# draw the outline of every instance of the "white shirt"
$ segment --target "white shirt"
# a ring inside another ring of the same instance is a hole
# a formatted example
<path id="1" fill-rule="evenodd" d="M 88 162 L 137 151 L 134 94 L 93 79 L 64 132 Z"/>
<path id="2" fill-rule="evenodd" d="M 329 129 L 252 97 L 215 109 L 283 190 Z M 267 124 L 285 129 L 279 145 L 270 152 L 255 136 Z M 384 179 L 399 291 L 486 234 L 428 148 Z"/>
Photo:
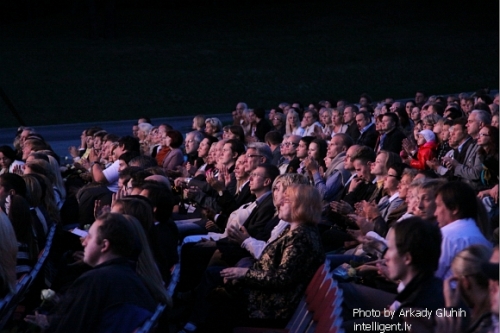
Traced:
<path id="1" fill-rule="evenodd" d="M 260 259 L 262 253 L 266 246 L 275 240 L 280 237 L 283 231 L 289 224 L 287 221 L 280 220 L 278 224 L 275 226 L 271 232 L 271 235 L 267 242 L 263 241 L 250 237 L 244 240 L 241 247 L 249 251 L 256 260 Z"/>
<path id="2" fill-rule="evenodd" d="M 104 175 L 104 176 L 108 182 L 107 187 L 109 190 L 116 193 L 118 191 L 119 165 L 119 160 L 116 160 L 111 166 L 107 168 L 102 171 Z"/>
<path id="3" fill-rule="evenodd" d="M 472 245 L 477 244 L 484 245 L 492 249 L 492 244 L 486 239 L 477 226 L 473 219 L 459 219 L 441 228 L 442 238 L 441 249 L 441 253 L 438 270 L 436 271 L 435 276 L 444 280 L 452 275 L 451 266 L 452 261 L 459 252 Z"/>

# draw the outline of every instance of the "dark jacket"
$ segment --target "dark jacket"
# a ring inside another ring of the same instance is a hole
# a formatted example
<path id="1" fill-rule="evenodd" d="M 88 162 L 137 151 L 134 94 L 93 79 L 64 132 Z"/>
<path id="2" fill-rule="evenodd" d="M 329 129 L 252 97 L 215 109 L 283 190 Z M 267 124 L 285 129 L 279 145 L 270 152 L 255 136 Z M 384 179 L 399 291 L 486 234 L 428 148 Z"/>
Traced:
<path id="1" fill-rule="evenodd" d="M 360 135 L 356 142 L 359 145 L 364 145 L 374 149 L 377 142 L 377 139 L 379 135 L 375 128 L 375 124 L 372 123 L 368 129 Z"/>

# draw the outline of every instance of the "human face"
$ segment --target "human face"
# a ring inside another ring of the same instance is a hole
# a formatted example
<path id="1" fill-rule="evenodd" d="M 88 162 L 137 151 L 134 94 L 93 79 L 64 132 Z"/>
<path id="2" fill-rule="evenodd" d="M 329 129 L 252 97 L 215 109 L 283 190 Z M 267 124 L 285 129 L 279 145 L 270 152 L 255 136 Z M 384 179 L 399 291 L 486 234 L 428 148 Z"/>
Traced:
<path id="1" fill-rule="evenodd" d="M 449 142 L 451 146 L 456 146 L 458 147 L 463 140 L 467 137 L 467 134 L 463 129 L 461 125 L 455 125 L 451 127 L 450 135 L 450 139 Z"/>
<path id="2" fill-rule="evenodd" d="M 345 146 L 343 145 L 343 141 L 340 137 L 336 136 L 334 136 L 331 140 L 327 148 L 327 156 L 331 158 L 332 159 L 345 150 Z"/>
<path id="3" fill-rule="evenodd" d="M 308 156 L 308 147 L 306 143 L 304 141 L 300 140 L 297 149 L 297 154 L 296 154 L 299 159 L 302 159 Z"/>
<path id="4" fill-rule="evenodd" d="M 488 128 L 484 127 L 480 129 L 477 141 L 477 144 L 480 146 L 484 146 L 488 145 L 491 141 L 491 139 Z"/>
<path id="5" fill-rule="evenodd" d="M 273 121 L 274 116 L 276 115 L 276 111 L 275 109 L 271 109 L 269 113 L 269 120 L 272 121 Z"/>
<path id="6" fill-rule="evenodd" d="M 88 232 L 88 234 L 83 240 L 82 245 L 84 249 L 84 256 L 83 261 L 90 266 L 93 267 L 97 265 L 101 262 L 101 254 L 103 250 L 105 240 L 101 240 L 99 244 L 98 237 L 98 229 L 102 224 L 101 220 L 96 220 L 91 226 Z"/>
<path id="7" fill-rule="evenodd" d="M 284 221 L 291 222 L 292 213 L 292 209 L 291 204 L 289 197 L 286 192 L 285 193 L 280 203 L 279 207 L 279 211 L 278 215 L 280 219 Z"/>
<path id="8" fill-rule="evenodd" d="M 272 189 L 273 199 L 274 204 L 279 210 L 279 207 L 284 197 L 285 189 L 282 183 L 283 182 L 278 181 L 273 187 Z"/>
<path id="9" fill-rule="evenodd" d="M 305 114 L 304 112 L 303 120 L 306 126 L 311 126 L 314 122 L 315 119 L 314 118 L 312 112 L 306 112 Z"/>
<path id="10" fill-rule="evenodd" d="M 397 189 L 399 193 L 399 197 L 404 200 L 407 198 L 409 185 L 410 185 L 412 181 L 411 176 L 407 175 L 404 175 L 398 185 Z"/>
<path id="11" fill-rule="evenodd" d="M 439 137 L 442 142 L 448 141 L 450 137 L 450 126 L 448 125 L 443 125 L 441 132 L 439 133 Z"/>
<path id="12" fill-rule="evenodd" d="M 494 115 L 492 118 L 491 122 L 491 126 L 498 128 L 499 128 L 499 117 L 498 115 Z"/>
<path id="13" fill-rule="evenodd" d="M 318 160 L 319 158 L 319 148 L 317 144 L 316 143 L 312 143 L 309 145 L 308 152 L 308 156 L 315 160 Z"/>
<path id="14" fill-rule="evenodd" d="M 408 190 L 408 194 L 406 199 L 407 207 L 408 205 L 407 211 L 413 213 L 415 210 L 418 203 L 418 190 L 417 188 L 413 188 Z"/>
<path id="15" fill-rule="evenodd" d="M 372 175 L 381 176 L 386 175 L 387 172 L 386 167 L 388 156 L 385 152 L 382 152 L 377 155 L 375 162 L 371 164 L 371 173 Z"/>
<path id="16" fill-rule="evenodd" d="M 355 169 L 358 178 L 365 181 L 371 181 L 370 168 L 371 163 L 369 162 L 365 164 L 364 164 L 359 160 L 355 160 L 353 163 L 354 171 Z"/>
<path id="17" fill-rule="evenodd" d="M 421 104 L 425 102 L 425 95 L 423 93 L 417 92 L 415 96 L 415 100 L 416 104 Z"/>
<path id="18" fill-rule="evenodd" d="M 287 116 L 287 122 L 291 125 L 295 126 L 295 125 L 299 120 L 297 115 L 293 113 L 289 113 Z"/>
<path id="19" fill-rule="evenodd" d="M 439 193 L 436 197 L 435 202 L 435 212 L 434 214 L 438 223 L 439 227 L 441 228 L 456 220 L 456 218 L 454 218 L 453 212 L 448 209 L 445 205 L 440 194 Z"/>
<path id="20" fill-rule="evenodd" d="M 0 183 L 0 205 L 1 207 L 5 207 L 6 200 L 8 196 L 8 195 L 12 194 L 11 191 L 7 191 L 3 183 Z"/>
<path id="21" fill-rule="evenodd" d="M 413 107 L 411 111 L 411 119 L 415 121 L 418 121 L 420 118 L 420 109 L 417 107 Z"/>
<path id="22" fill-rule="evenodd" d="M 466 101 L 465 106 L 466 107 L 462 110 L 467 114 L 469 114 L 473 109 L 473 102 L 471 101 Z"/>
<path id="23" fill-rule="evenodd" d="M 185 145 L 186 154 L 191 154 L 195 152 L 198 148 L 198 144 L 194 139 L 194 135 L 190 134 L 186 136 Z"/>
<path id="24" fill-rule="evenodd" d="M 21 133 L 20 138 L 20 143 L 22 147 L 27 138 L 30 134 L 31 133 L 27 130 L 23 130 Z"/>
<path id="25" fill-rule="evenodd" d="M 384 181 L 384 189 L 386 189 L 389 193 L 393 193 L 397 191 L 399 187 L 399 183 L 400 183 L 397 173 L 394 169 L 390 168 L 387 173 L 387 175 Z"/>
<path id="26" fill-rule="evenodd" d="M 349 170 L 354 170 L 354 167 L 351 158 L 355 153 L 356 149 L 356 147 L 352 146 L 346 152 L 346 153 L 344 161 L 344 169 Z"/>
<path id="27" fill-rule="evenodd" d="M 94 140 L 94 150 L 98 150 L 97 151 L 101 150 L 102 146 L 102 141 L 101 137 L 95 137 Z"/>
<path id="28" fill-rule="evenodd" d="M 122 171 L 128 166 L 126 162 L 125 161 L 120 159 L 119 162 L 118 167 L 119 165 L 118 171 L 120 172 Z"/>
<path id="29" fill-rule="evenodd" d="M 231 144 L 226 143 L 223 147 L 220 159 L 220 161 L 222 164 L 227 166 L 232 164 L 235 162 L 236 154 L 237 153 L 233 153 L 231 149 Z"/>
<path id="30" fill-rule="evenodd" d="M 254 112 L 250 111 L 249 113 L 249 117 L 250 123 L 254 125 L 257 124 L 257 117 Z"/>
<path id="31" fill-rule="evenodd" d="M 272 117 L 274 118 L 271 118 L 272 123 L 275 128 L 280 128 L 282 126 L 282 122 L 281 117 L 275 115 L 275 116 Z"/>
<path id="32" fill-rule="evenodd" d="M 426 143 L 426 140 L 423 135 L 419 134 L 418 133 L 417 140 L 417 144 L 418 146 L 422 145 Z"/>
<path id="33" fill-rule="evenodd" d="M 27 159 L 29 155 L 32 151 L 32 147 L 31 143 L 27 142 L 29 143 L 25 143 L 22 148 L 22 159 L 25 160 Z"/>
<path id="34" fill-rule="evenodd" d="M 414 215 L 418 216 L 424 219 L 433 219 L 436 208 L 435 196 L 430 189 L 418 189 L 417 191 L 416 206 L 414 211 Z"/>
<path id="35" fill-rule="evenodd" d="M 365 119 L 364 115 L 360 114 L 357 114 L 355 120 L 356 118 L 356 123 L 358 127 L 359 131 L 360 130 L 367 126 L 370 122 L 370 121 Z"/>
<path id="36" fill-rule="evenodd" d="M 329 112 L 326 111 L 322 113 L 321 117 L 321 121 L 323 125 L 327 125 L 331 124 L 332 120 L 331 116 Z"/>
<path id="37" fill-rule="evenodd" d="M 411 116 L 412 110 L 414 107 L 415 106 L 413 102 L 407 102 L 405 105 L 405 110 L 407 113 L 410 118 Z"/>
<path id="38" fill-rule="evenodd" d="M 339 111 L 333 111 L 332 114 L 332 120 L 334 125 L 339 126 L 343 124 L 344 118 L 340 113 Z"/>
<path id="39" fill-rule="evenodd" d="M 466 125 L 467 131 L 467 132 L 470 136 L 474 138 L 477 137 L 478 134 L 480 129 L 480 125 L 481 125 L 478 119 L 477 120 L 477 115 L 473 113 L 472 113 L 468 116 L 468 120 Z"/>
<path id="40" fill-rule="evenodd" d="M 202 140 L 198 148 L 198 156 L 201 158 L 206 158 L 208 155 L 210 148 L 210 144 L 209 140 L 205 138 L 205 139 Z"/>
<path id="41" fill-rule="evenodd" d="M 1 151 L 0 153 L 0 168 L 3 169 L 8 169 L 10 165 L 11 165 L 13 161 L 9 158 L 5 156 Z"/>
<path id="42" fill-rule="evenodd" d="M 235 177 L 237 180 L 241 180 L 246 178 L 248 175 L 248 174 L 245 170 L 246 156 L 244 155 L 240 155 L 236 161 L 234 171 Z"/>
<path id="43" fill-rule="evenodd" d="M 351 123 L 354 119 L 355 121 L 355 115 L 353 111 L 352 112 L 352 107 L 349 107 L 345 108 L 343 116 L 344 120 L 344 123 Z"/>
<path id="44" fill-rule="evenodd" d="M 388 132 L 392 130 L 395 126 L 395 124 L 389 116 L 383 116 L 381 124 L 381 130 L 385 132 Z"/>
<path id="45" fill-rule="evenodd" d="M 258 155 L 256 150 L 252 148 L 248 148 L 246 155 L 246 158 L 245 171 L 249 173 L 257 168 L 258 165 L 262 163 L 263 159 L 261 155 Z"/>
<path id="46" fill-rule="evenodd" d="M 265 169 L 260 167 L 257 167 L 256 169 L 251 172 L 250 171 L 249 184 L 249 188 L 251 192 L 251 193 L 256 194 L 254 193 L 260 192 L 265 189 L 265 187 L 269 185 L 269 181 L 271 181 L 265 175 Z"/>
<path id="47" fill-rule="evenodd" d="M 396 238 L 394 230 L 391 228 L 387 235 L 387 250 L 384 257 L 386 259 L 386 263 L 388 271 L 389 278 L 394 281 L 401 280 L 405 280 L 408 273 L 408 261 L 407 256 L 399 254 L 396 244 Z"/>
<path id="48" fill-rule="evenodd" d="M 205 132 L 207 135 L 211 135 L 215 134 L 215 129 L 216 129 L 210 122 L 206 122 L 205 131 Z"/>

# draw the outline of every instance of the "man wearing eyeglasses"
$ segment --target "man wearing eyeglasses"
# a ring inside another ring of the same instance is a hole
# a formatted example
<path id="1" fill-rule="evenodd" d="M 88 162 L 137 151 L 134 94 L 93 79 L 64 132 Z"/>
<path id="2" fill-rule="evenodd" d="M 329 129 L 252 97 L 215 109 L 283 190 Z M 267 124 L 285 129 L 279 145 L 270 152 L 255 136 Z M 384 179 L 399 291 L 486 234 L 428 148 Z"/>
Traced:
<path id="1" fill-rule="evenodd" d="M 280 174 L 285 174 L 289 164 L 292 160 L 296 158 L 296 150 L 298 146 L 301 137 L 297 135 L 285 135 L 282 143 L 280 147 L 281 151 L 282 158 L 278 166 L 279 170 L 280 170 Z"/>

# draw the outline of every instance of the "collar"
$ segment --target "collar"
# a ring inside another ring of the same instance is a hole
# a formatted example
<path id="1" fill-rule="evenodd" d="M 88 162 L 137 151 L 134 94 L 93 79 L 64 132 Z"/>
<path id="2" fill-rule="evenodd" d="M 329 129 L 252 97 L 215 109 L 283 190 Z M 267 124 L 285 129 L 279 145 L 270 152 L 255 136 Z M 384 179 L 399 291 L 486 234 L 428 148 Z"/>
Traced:
<path id="1" fill-rule="evenodd" d="M 268 196 L 272 193 L 271 192 L 270 190 L 266 192 L 260 196 L 261 197 L 256 198 L 256 201 L 257 205 L 260 205 L 267 197 Z"/>
<path id="2" fill-rule="evenodd" d="M 463 147 L 470 139 L 471 141 L 471 137 L 469 136 L 464 142 L 457 147 L 458 152 L 461 153 Z"/>
<path id="3" fill-rule="evenodd" d="M 399 192 L 397 192 L 394 194 L 388 199 L 389 203 L 391 203 L 398 198 L 399 198 Z"/>
<path id="4" fill-rule="evenodd" d="M 369 123 L 369 124 L 361 129 L 360 132 L 362 134 L 370 128 L 373 124 L 374 123 Z"/>

